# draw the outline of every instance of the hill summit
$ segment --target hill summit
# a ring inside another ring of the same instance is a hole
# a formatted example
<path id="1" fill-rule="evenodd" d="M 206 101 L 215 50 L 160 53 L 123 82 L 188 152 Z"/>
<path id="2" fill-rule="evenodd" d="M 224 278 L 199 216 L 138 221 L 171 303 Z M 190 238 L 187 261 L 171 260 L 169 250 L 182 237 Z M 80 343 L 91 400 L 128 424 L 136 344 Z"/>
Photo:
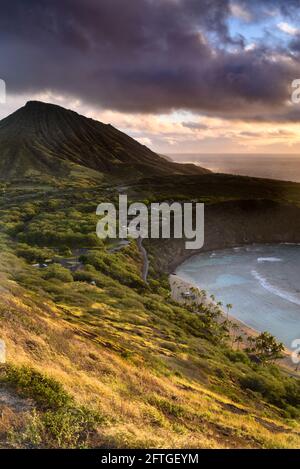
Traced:
<path id="1" fill-rule="evenodd" d="M 19 177 L 38 173 L 56 176 L 67 176 L 75 164 L 99 172 L 122 176 L 166 175 L 175 174 L 202 174 L 210 171 L 194 166 L 174 163 L 160 156 L 124 133 L 118 130 L 109 124 L 105 124 L 83 116 L 75 112 L 56 105 L 35 101 L 29 101 L 26 105 L 4 119 L 0 121 L 0 178 L 6 178 Z"/>

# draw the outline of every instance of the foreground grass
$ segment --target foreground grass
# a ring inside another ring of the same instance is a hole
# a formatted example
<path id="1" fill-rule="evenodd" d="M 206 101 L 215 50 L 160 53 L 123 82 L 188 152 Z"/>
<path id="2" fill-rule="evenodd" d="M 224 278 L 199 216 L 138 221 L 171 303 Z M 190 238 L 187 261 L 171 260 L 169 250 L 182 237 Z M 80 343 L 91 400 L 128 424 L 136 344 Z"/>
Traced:
<path id="1" fill-rule="evenodd" d="M 250 372 L 249 365 L 226 356 L 226 351 L 202 337 L 196 337 L 185 332 L 185 337 L 176 339 L 177 324 L 168 323 L 173 330 L 166 336 L 166 326 L 162 319 L 158 327 L 151 326 L 151 315 L 142 308 L 139 312 L 141 327 L 136 325 L 137 317 L 129 323 L 127 315 L 133 319 L 133 310 L 120 309 L 120 302 L 112 308 L 99 301 L 92 323 L 87 317 L 83 320 L 77 305 L 75 314 L 72 306 L 68 310 L 52 301 L 43 299 L 36 293 L 31 293 L 3 277 L 1 283 L 5 290 L 1 297 L 1 334 L 8 347 L 8 366 L 3 369 L 1 377 L 1 389 L 13 395 L 20 396 L 25 402 L 32 401 L 32 408 L 16 412 L 8 408 L 3 412 L 0 428 L 1 441 L 13 446 L 62 447 L 162 447 L 167 444 L 173 447 L 197 447 L 201 448 L 230 447 L 299 447 L 298 424 L 287 417 L 286 411 L 262 400 L 261 395 L 242 389 L 238 378 Z M 183 313 L 177 305 L 175 311 Z M 100 304 L 104 311 L 99 315 Z M 103 297 L 103 288 L 98 294 Z"/>

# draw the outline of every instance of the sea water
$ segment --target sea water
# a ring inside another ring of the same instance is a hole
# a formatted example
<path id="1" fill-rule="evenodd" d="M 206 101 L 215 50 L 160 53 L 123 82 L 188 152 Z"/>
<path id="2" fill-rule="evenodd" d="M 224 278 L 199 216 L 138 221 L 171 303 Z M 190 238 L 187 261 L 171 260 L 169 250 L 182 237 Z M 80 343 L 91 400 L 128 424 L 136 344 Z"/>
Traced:
<path id="1" fill-rule="evenodd" d="M 181 163 L 193 163 L 211 170 L 217 173 L 225 173 L 248 176 L 275 179 L 289 181 L 300 182 L 300 156 L 288 154 L 254 154 L 171 154 L 170 157 L 175 161 Z"/>

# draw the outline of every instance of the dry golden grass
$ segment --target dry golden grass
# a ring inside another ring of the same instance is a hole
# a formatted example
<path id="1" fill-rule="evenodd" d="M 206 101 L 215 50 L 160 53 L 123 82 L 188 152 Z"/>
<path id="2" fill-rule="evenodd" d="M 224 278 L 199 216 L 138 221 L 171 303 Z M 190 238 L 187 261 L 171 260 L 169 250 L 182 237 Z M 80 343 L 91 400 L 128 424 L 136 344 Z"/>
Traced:
<path id="1" fill-rule="evenodd" d="M 143 361 L 143 357 L 137 357 L 134 363 L 123 358 L 86 337 L 78 325 L 71 325 L 64 320 L 58 307 L 46 301 L 42 305 L 33 294 L 26 293 L 19 287 L 8 280 L 2 279 L 3 291 L 0 300 L 1 334 L 7 345 L 8 361 L 16 365 L 29 365 L 62 383 L 65 389 L 74 396 L 77 402 L 96 410 L 106 417 L 105 423 L 100 426 L 97 433 L 93 438 L 93 444 L 124 447 L 161 447 L 228 448 L 233 447 L 294 448 L 300 446 L 299 425 L 290 428 L 274 415 L 274 419 L 267 418 L 257 410 L 236 404 L 229 399 L 212 391 L 195 381 L 175 375 L 163 376 L 152 371 Z M 2 435 L 11 427 L 18 429 L 27 417 L 6 408 L 2 410 L 0 421 L 0 431 Z"/>

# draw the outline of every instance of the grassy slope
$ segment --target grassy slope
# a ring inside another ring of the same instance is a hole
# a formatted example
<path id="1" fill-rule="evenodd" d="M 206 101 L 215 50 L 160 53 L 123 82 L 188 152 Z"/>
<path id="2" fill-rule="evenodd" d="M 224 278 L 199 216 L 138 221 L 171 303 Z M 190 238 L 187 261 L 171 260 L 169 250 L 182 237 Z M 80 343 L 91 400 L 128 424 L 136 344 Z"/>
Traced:
<path id="1" fill-rule="evenodd" d="M 46 191 L 34 187 L 7 186 L 0 200 L 1 220 L 1 248 L 0 265 L 2 293 L 0 297 L 1 336 L 7 343 L 8 365 L 1 369 L 1 393 L 6 403 L 0 423 L 1 446 L 41 446 L 180 447 L 300 447 L 298 416 L 300 407 L 300 388 L 298 383 L 284 376 L 274 367 L 257 367 L 242 353 L 232 351 L 216 325 L 170 300 L 166 279 L 158 278 L 152 269 L 149 287 L 140 280 L 141 260 L 135 243 L 114 253 L 92 235 L 96 225 L 95 208 L 98 203 L 117 196 L 113 189 L 81 185 L 74 190 L 61 182 Z M 72 258 L 84 253 L 82 270 L 72 274 L 61 266 L 39 269 L 30 265 L 44 257 Z M 225 196 L 243 197 L 244 186 L 237 177 L 235 188 L 228 184 L 229 195 L 224 191 Z M 172 186 L 165 198 L 183 197 Z M 290 185 L 290 198 L 297 200 L 298 186 Z M 215 197 L 215 186 L 210 184 L 210 192 L 206 186 L 207 197 Z M 192 193 L 185 183 L 180 190 L 191 198 Z M 136 187 L 128 191 L 136 198 L 140 189 Z M 272 192 L 278 192 L 276 182 Z"/>

